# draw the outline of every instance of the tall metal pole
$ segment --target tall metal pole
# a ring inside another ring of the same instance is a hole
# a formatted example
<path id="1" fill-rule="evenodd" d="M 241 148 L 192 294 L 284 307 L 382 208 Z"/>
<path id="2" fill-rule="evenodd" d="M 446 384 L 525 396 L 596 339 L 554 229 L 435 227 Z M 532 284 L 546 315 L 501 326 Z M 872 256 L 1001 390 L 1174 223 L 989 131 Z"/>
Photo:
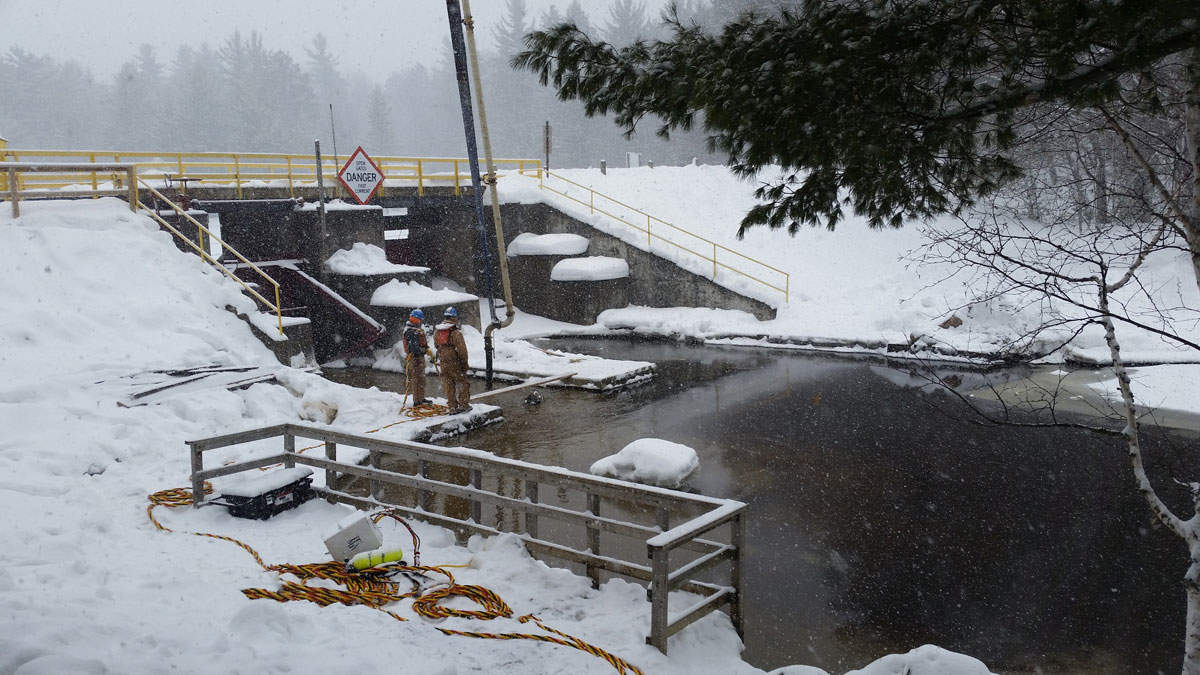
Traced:
<path id="1" fill-rule="evenodd" d="M 491 322 L 496 323 L 493 283 L 491 271 L 490 248 L 488 241 L 477 148 L 466 51 L 463 34 L 463 20 L 458 0 L 446 0 L 459 94 L 471 175 L 479 241 L 480 254 L 479 258 L 484 277 Z"/>
<path id="2" fill-rule="evenodd" d="M 515 311 L 505 249 L 505 242 L 497 186 L 497 176 L 493 159 L 484 100 L 482 81 L 474 35 L 474 23 L 469 0 L 461 0 L 464 19 L 466 45 L 470 61 L 470 67 L 474 82 L 481 137 L 487 169 L 486 183 L 492 188 L 490 193 L 500 280 L 506 308 L 506 317 L 502 322 L 496 320 L 494 303 L 491 303 L 491 321 L 484 331 L 484 343 L 487 389 L 492 388 L 494 351 L 492 335 L 495 330 L 511 325 L 515 317 Z"/>
<path id="3" fill-rule="evenodd" d="M 336 172 L 340 166 L 340 160 L 337 149 L 336 142 L 336 129 L 334 121 L 333 103 L 329 103 L 329 109 L 331 128 L 332 143 L 334 155 L 334 167 Z"/>
<path id="4" fill-rule="evenodd" d="M 319 249 L 322 256 L 320 263 L 320 276 L 323 284 L 328 285 L 328 274 L 326 270 L 325 263 L 328 256 L 327 245 L 328 240 L 326 220 L 325 198 L 326 198 L 323 179 L 323 168 L 319 140 L 315 140 L 315 158 L 319 200 L 318 207 L 321 239 Z"/>

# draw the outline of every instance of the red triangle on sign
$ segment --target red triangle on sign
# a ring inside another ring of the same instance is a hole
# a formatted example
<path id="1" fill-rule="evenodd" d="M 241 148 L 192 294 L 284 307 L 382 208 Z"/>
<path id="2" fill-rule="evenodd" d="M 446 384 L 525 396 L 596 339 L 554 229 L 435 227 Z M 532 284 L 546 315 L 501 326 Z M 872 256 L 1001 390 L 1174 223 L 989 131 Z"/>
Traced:
<path id="1" fill-rule="evenodd" d="M 338 179 L 359 204 L 367 205 L 382 185 L 384 180 L 384 173 L 379 167 L 367 154 L 360 145 L 338 173 Z"/>

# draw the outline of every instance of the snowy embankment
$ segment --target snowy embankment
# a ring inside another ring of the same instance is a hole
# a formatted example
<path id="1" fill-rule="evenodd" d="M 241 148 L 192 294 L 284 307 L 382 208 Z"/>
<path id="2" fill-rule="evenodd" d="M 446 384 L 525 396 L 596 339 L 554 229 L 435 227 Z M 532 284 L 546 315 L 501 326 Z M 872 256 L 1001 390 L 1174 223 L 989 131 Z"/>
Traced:
<path id="1" fill-rule="evenodd" d="M 723 166 L 705 166 L 610 169 L 606 175 L 592 169 L 560 170 L 552 173 L 625 203 L 670 224 L 787 273 L 788 281 L 732 254 L 719 253 L 721 261 L 756 275 L 787 293 L 724 271 L 716 281 L 778 308 L 776 320 L 760 321 L 746 313 L 708 310 L 630 308 L 602 315 L 596 328 L 625 327 L 647 332 L 706 338 L 763 337 L 778 343 L 858 345 L 862 351 L 882 351 L 876 345 L 939 344 L 968 353 L 987 354 L 1011 344 L 1044 319 L 1041 307 L 1011 296 L 967 307 L 974 299 L 979 281 L 966 271 L 943 264 L 920 265 L 914 261 L 928 244 L 927 227 L 917 222 L 900 229 L 869 230 L 863 218 L 850 215 L 833 230 L 803 227 L 795 236 L 761 226 L 750 229 L 742 241 L 735 238 L 741 218 L 758 202 L 752 195 L 758 184 L 737 178 Z M 500 180 L 500 195 L 504 201 L 523 203 L 544 202 L 640 248 L 646 248 L 645 216 L 590 194 L 585 189 L 551 177 L 544 184 L 581 200 L 583 204 L 539 188 L 537 179 L 511 174 Z M 1152 256 L 1144 273 L 1147 284 L 1167 295 L 1162 306 L 1200 308 L 1200 297 L 1185 253 L 1175 252 Z M 1132 361 L 1169 363 L 1200 360 L 1200 355 L 1172 348 L 1150 333 L 1122 326 L 1123 351 Z M 1073 358 L 1103 361 L 1105 349 L 1100 329 L 1088 329 L 1071 345 Z M 670 246 L 657 245 L 655 251 L 711 279 L 712 263 Z M 1200 341 L 1200 322 L 1194 312 L 1181 316 L 1174 328 L 1193 341 Z M 629 226 L 588 208 L 591 203 L 627 220 Z M 671 229 L 655 220 L 651 231 L 676 238 Z M 949 228 L 956 221 L 945 216 L 930 225 Z M 941 327 L 953 315 L 963 321 L 959 327 Z M 710 250 L 693 239 L 690 247 L 708 256 Z"/>
<path id="2" fill-rule="evenodd" d="M 303 420 L 359 432 L 396 419 L 400 395 L 336 385 L 309 373 L 281 367 L 226 305 L 254 310 L 235 285 L 175 247 L 165 233 L 117 200 L 27 203 L 16 222 L 0 209 L 0 272 L 6 292 L 0 298 L 0 426 L 0 510 L 5 514 L 4 549 L 0 554 L 0 673 L 345 672 L 376 669 L 381 663 L 401 664 L 407 673 L 447 675 L 460 672 L 613 673 L 601 659 L 565 647 L 524 640 L 499 641 L 445 636 L 401 603 L 394 608 L 403 622 L 369 608 L 247 599 L 244 588 L 278 589 L 279 579 L 233 543 L 181 533 L 204 532 L 233 537 L 255 549 L 267 564 L 321 562 L 328 558 L 321 536 L 346 515 L 346 508 L 316 500 L 266 521 L 236 520 L 220 508 L 155 510 L 156 518 L 177 533 L 158 531 L 147 518 L 148 494 L 188 485 L 189 465 L 185 441 L 273 423 Z M 518 615 L 534 613 L 547 625 L 604 648 L 654 674 L 761 673 L 739 660 L 739 640 L 723 614 L 710 615 L 672 640 L 670 658 L 645 645 L 649 613 L 643 588 L 619 581 L 592 591 L 587 579 L 536 562 L 509 536 L 456 546 L 445 531 L 415 523 L 423 541 L 423 563 L 468 565 L 453 572 L 460 583 L 484 585 L 498 593 Z M 131 379 L 157 371 L 212 366 L 276 368 L 283 385 L 257 384 L 236 392 L 219 387 L 182 392 L 145 406 L 121 407 Z M 537 632 L 513 619 L 482 622 L 451 618 L 440 627 L 501 632 Z M 214 451 L 212 465 L 247 457 L 251 449 Z M 384 531 L 386 541 L 408 548 L 411 541 L 395 528 Z M 394 438 L 404 437 L 405 423 L 386 430 Z"/>
<path id="3" fill-rule="evenodd" d="M 901 229 L 870 230 L 863 219 L 850 215 L 834 231 L 803 227 L 795 236 L 761 227 L 751 228 L 742 241 L 735 238 L 740 220 L 757 201 L 752 195 L 758 184 L 737 179 L 722 165 L 610 169 L 606 175 L 589 168 L 553 172 L 579 185 L 548 177 L 545 184 L 581 201 L 575 201 L 540 188 L 537 179 L 509 174 L 499 183 L 502 200 L 520 203 L 544 202 L 644 250 L 647 246 L 645 233 L 589 209 L 590 202 L 644 230 L 645 216 L 586 192 L 584 185 L 687 231 L 786 272 L 788 294 L 722 271 L 717 282 L 777 307 L 777 319 L 762 322 L 746 312 L 708 308 L 614 308 L 602 313 L 591 327 L 520 318 L 507 334 L 531 339 L 542 335 L 601 334 L 616 331 L 702 339 L 712 342 L 779 348 L 815 348 L 827 351 L 886 354 L 895 358 L 949 359 L 954 352 L 985 358 L 1024 341 L 1030 330 L 1046 321 L 1045 305 L 1008 294 L 976 304 L 983 281 L 966 270 L 943 264 L 916 264 L 928 244 L 930 227 L 952 228 L 955 221 L 947 216 L 927 225 L 913 223 Z M 1186 252 L 1172 251 L 1151 255 L 1142 271 L 1143 285 L 1159 294 L 1157 308 L 1136 297 L 1119 299 L 1125 310 L 1154 325 L 1163 319 L 1157 313 L 1163 307 L 1173 330 L 1194 343 L 1200 342 L 1200 297 Z M 1118 326 L 1123 355 L 1132 364 L 1179 364 L 1200 362 L 1200 353 L 1169 344 L 1153 333 L 1126 325 Z M 1181 406 L 1179 410 L 1200 412 L 1200 395 L 1189 377 L 1157 375 L 1163 371 L 1190 372 L 1191 366 L 1164 366 L 1144 370 L 1148 399 Z M 1071 339 L 1069 344 L 1046 359 L 1099 364 L 1110 362 L 1100 326 L 1090 325 L 1072 339 L 1069 325 L 1047 333 L 1047 342 Z M 655 252 L 711 279 L 712 263 L 660 244 Z M 764 271 L 729 255 L 735 266 Z M 668 232 L 670 228 L 653 220 L 652 231 Z M 1055 305 L 1054 310 L 1070 316 L 1074 309 Z"/>

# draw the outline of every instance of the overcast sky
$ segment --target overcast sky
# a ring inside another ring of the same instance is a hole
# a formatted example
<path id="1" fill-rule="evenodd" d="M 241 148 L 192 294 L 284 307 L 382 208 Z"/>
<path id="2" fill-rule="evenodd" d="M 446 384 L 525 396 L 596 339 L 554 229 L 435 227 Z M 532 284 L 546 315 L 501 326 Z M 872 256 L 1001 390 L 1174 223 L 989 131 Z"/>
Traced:
<path id="1" fill-rule="evenodd" d="M 180 43 L 218 47 L 234 30 L 260 32 L 267 47 L 285 49 L 302 65 L 313 34 L 324 33 L 343 70 L 378 74 L 381 78 L 413 61 L 431 64 L 440 59 L 444 40 L 449 36 L 445 0 L 204 0 L 200 2 L 178 2 L 174 0 L 0 0 L 0 54 L 15 46 L 61 60 L 76 60 L 89 66 L 101 82 L 116 72 L 122 63 L 134 57 L 140 44 L 153 44 L 162 63 L 169 63 Z M 504 19 L 506 0 L 475 0 L 471 5 L 481 49 L 491 43 L 491 29 Z M 537 20 L 552 3 L 564 9 L 571 0 L 526 0 L 530 20 Z M 602 24 L 612 0 L 585 0 L 581 3 L 596 22 Z M 645 0 L 648 17 L 656 17 L 666 0 Z"/>

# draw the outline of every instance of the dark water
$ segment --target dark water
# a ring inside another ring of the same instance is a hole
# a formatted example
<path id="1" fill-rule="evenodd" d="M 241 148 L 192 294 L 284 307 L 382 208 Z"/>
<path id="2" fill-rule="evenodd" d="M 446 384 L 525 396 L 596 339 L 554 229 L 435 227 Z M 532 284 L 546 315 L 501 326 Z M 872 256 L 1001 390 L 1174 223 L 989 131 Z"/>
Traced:
<path id="1" fill-rule="evenodd" d="M 694 447 L 702 465 L 690 484 L 702 493 L 749 503 L 746 661 L 768 670 L 790 664 L 814 665 L 839 674 L 885 655 L 930 643 L 980 658 L 995 672 L 1130 674 L 1179 672 L 1183 640 L 1185 547 L 1170 532 L 1152 525 L 1148 508 L 1134 490 L 1131 470 L 1119 442 L 1078 430 L 980 427 L 955 418 L 950 399 L 913 388 L 907 366 L 774 351 L 640 343 L 635 341 L 554 341 L 554 348 L 658 363 L 659 374 L 649 385 L 611 394 L 544 388 L 545 404 L 523 407 L 522 393 L 491 401 L 505 408 L 506 422 L 447 442 L 582 471 L 637 438 L 657 437 Z M 1194 442 L 1153 437 L 1146 444 L 1159 484 Z M 403 380 L 385 372 L 329 371 L 330 378 L 403 391 Z"/>

